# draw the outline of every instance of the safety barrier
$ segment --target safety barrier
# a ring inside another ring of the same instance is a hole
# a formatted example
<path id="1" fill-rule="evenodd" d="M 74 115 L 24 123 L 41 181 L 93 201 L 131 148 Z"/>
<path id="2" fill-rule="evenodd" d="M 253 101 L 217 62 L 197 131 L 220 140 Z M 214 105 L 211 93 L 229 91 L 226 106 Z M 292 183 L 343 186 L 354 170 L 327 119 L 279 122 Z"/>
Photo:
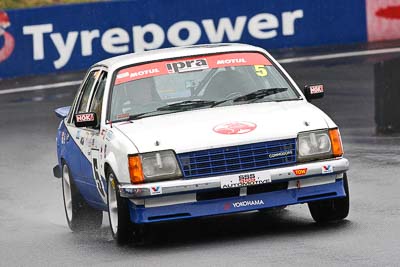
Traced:
<path id="1" fill-rule="evenodd" d="M 0 78 L 66 71 L 81 70 L 102 59 L 126 53 L 173 46 L 180 46 L 205 43 L 234 42 L 249 43 L 269 49 L 355 43 L 400 38 L 400 4 L 389 6 L 394 0 L 356 0 L 348 1 L 326 0 L 322 1 L 308 0 L 280 0 L 258 1 L 228 0 L 137 0 L 135 1 L 117 1 L 56 6 L 40 8 L 0 11 Z"/>
<path id="2" fill-rule="evenodd" d="M 383 61 L 375 64 L 374 68 L 375 94 L 375 111 L 376 133 L 384 135 L 389 134 L 400 133 L 400 90 L 398 90 L 400 82 L 400 75 L 398 75 L 400 67 L 400 57 L 399 57 Z"/>

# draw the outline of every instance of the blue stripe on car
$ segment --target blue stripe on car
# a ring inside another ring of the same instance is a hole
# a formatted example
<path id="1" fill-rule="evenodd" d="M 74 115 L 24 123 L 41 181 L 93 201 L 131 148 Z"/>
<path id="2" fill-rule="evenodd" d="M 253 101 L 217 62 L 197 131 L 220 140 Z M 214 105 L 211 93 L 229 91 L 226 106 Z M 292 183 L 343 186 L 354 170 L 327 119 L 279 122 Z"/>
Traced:
<path id="1" fill-rule="evenodd" d="M 60 167 L 61 165 L 61 159 L 64 159 L 70 169 L 70 173 L 78 189 L 85 200 L 94 208 L 103 210 L 107 211 L 107 206 L 103 201 L 97 189 L 95 181 L 93 175 L 92 164 L 83 153 L 69 132 L 63 121 L 59 128 L 57 138 L 57 150 Z M 63 145 L 61 141 L 61 136 L 63 131 L 69 134 L 69 138 Z"/>

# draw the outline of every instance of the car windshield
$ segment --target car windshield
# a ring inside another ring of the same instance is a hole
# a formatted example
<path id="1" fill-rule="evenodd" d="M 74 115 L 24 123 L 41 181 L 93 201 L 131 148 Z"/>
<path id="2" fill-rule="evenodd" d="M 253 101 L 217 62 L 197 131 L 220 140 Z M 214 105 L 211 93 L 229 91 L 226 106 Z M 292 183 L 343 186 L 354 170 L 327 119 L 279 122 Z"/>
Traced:
<path id="1" fill-rule="evenodd" d="M 112 93 L 110 120 L 115 121 L 131 118 L 138 118 L 202 108 L 213 108 L 228 105 L 238 105 L 257 102 L 270 101 L 282 101 L 299 99 L 299 95 L 286 80 L 277 68 L 263 55 L 259 53 L 228 53 L 213 55 L 209 55 L 150 63 L 128 67 L 118 71 Z"/>

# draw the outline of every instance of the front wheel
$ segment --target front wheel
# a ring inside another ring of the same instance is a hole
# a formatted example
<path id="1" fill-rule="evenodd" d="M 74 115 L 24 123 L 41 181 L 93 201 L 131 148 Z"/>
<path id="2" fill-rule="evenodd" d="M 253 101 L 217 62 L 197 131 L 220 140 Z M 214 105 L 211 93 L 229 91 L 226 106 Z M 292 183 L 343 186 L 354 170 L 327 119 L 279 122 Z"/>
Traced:
<path id="1" fill-rule="evenodd" d="M 65 162 L 62 166 L 62 186 L 64 207 L 67 221 L 69 228 L 74 232 L 86 231 L 88 230 L 97 229 L 101 227 L 103 215 L 103 212 L 95 209 L 89 206 L 83 198 L 78 190 L 75 185 L 69 171 L 68 165 Z"/>
<path id="2" fill-rule="evenodd" d="M 313 218 L 316 222 L 327 222 L 332 221 L 341 220 L 347 217 L 349 212 L 349 193 L 347 176 L 346 172 L 343 177 L 344 191 L 345 189 L 346 196 L 342 198 L 331 199 L 313 202 L 308 203 L 309 210 Z"/>
<path id="3" fill-rule="evenodd" d="M 108 186 L 107 199 L 109 219 L 110 226 L 112 235 L 116 242 L 121 245 L 133 242 L 136 244 L 140 244 L 144 243 L 144 226 L 135 224 L 130 221 L 129 200 L 120 196 L 118 188 L 118 183 L 116 178 L 112 170 L 108 175 Z"/>

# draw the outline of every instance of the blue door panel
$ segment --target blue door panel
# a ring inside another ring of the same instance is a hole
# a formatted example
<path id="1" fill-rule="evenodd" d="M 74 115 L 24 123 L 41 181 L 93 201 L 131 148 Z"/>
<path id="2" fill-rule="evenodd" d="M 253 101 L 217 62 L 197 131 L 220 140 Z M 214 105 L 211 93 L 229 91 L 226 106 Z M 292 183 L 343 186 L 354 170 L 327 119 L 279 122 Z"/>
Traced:
<path id="1" fill-rule="evenodd" d="M 57 149 L 59 157 L 59 161 L 61 165 L 61 158 L 63 158 L 68 165 L 71 175 L 78 189 L 85 200 L 93 207 L 99 209 L 106 209 L 106 206 L 103 201 L 98 192 L 93 175 L 91 163 L 82 152 L 79 147 L 75 142 L 74 138 L 69 133 L 63 122 L 62 125 L 60 125 L 57 137 Z"/>

